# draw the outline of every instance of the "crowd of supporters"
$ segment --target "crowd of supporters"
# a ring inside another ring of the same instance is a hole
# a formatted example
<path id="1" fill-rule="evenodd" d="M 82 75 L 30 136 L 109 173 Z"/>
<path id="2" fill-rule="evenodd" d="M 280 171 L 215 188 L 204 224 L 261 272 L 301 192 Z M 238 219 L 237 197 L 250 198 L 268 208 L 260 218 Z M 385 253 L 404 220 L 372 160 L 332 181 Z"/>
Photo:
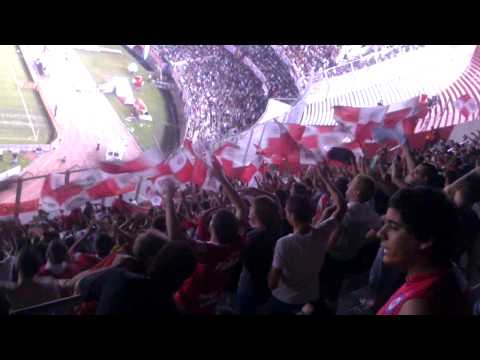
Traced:
<path id="1" fill-rule="evenodd" d="M 400 53 L 414 49 L 419 46 L 387 46 L 372 45 L 356 47 L 352 46 L 322 45 L 283 45 L 279 46 L 261 45 L 234 45 L 235 51 L 230 52 L 224 46 L 216 45 L 154 45 L 155 58 L 161 58 L 162 64 L 169 63 L 168 69 L 182 93 L 185 108 L 184 112 L 188 120 L 186 136 L 194 140 L 213 141 L 246 129 L 258 120 L 265 109 L 269 98 L 297 99 L 311 77 L 320 78 L 336 76 L 395 57 Z M 255 70 L 248 66 L 250 62 L 255 66 Z"/>
<path id="2" fill-rule="evenodd" d="M 357 45 L 353 46 L 327 45 L 283 45 L 281 46 L 275 46 L 275 50 L 279 57 L 287 64 L 292 67 L 294 80 L 299 90 L 304 90 L 309 81 L 312 77 L 318 81 L 327 77 L 339 76 L 345 73 L 364 68 L 389 59 L 392 59 L 400 54 L 412 51 L 422 47 L 421 45 Z"/>
<path id="3" fill-rule="evenodd" d="M 297 99 L 299 94 L 298 90 L 286 64 L 283 63 L 271 46 L 259 45 L 239 45 L 237 47 L 243 55 L 249 57 L 259 68 L 265 76 L 267 81 L 266 85 L 269 90 L 269 97 L 286 98 L 290 98 Z"/>
<path id="4" fill-rule="evenodd" d="M 211 141 L 230 132 L 235 129 L 245 129 L 257 120 L 265 109 L 267 101 L 261 83 L 249 69 L 241 63 L 231 54 L 221 46 L 200 45 L 190 46 L 158 45 L 157 50 L 171 65 L 171 72 L 180 89 L 185 103 L 185 113 L 188 119 L 188 123 L 186 133 L 188 138 L 195 138 L 195 133 L 200 140 Z"/>
<path id="5" fill-rule="evenodd" d="M 349 279 L 360 274 L 369 273 L 366 313 L 387 315 L 414 314 L 467 315 L 475 311 L 476 287 L 480 280 L 480 131 L 464 138 L 462 143 L 432 139 L 423 149 L 413 150 L 407 143 L 393 150 L 384 147 L 373 157 L 340 162 L 325 161 L 298 174 L 281 174 L 273 166 L 257 181 L 258 187 L 248 187 L 237 180 L 226 178 L 220 166 L 214 162 L 213 175 L 222 183 L 222 192 L 215 193 L 189 186 L 178 188 L 172 183 L 166 185 L 162 206 L 139 212 L 120 197 L 109 207 L 91 204 L 53 219 L 42 212 L 30 225 L 8 220 L 0 224 L 0 301 L 2 314 L 77 294 L 79 303 L 73 309 L 74 314 L 122 314 L 152 316 L 168 314 L 203 315 L 226 314 L 327 315 L 337 313 Z"/>

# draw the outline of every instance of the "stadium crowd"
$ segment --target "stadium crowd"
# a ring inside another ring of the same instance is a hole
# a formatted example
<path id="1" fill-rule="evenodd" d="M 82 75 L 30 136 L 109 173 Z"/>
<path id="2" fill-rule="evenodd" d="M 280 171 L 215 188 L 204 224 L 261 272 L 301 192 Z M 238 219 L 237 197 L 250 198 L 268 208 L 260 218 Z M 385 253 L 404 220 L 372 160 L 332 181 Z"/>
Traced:
<path id="1" fill-rule="evenodd" d="M 212 141 L 236 129 L 243 130 L 256 121 L 265 109 L 267 101 L 260 82 L 248 68 L 241 63 L 231 54 L 221 46 L 200 45 L 193 46 L 156 45 L 158 52 L 171 64 L 171 72 L 179 87 L 183 92 L 182 96 L 185 103 L 185 113 L 189 119 L 186 133 L 188 138 L 194 138 L 194 134 L 198 134 L 198 139 L 205 141 Z"/>
<path id="2" fill-rule="evenodd" d="M 1 222 L 0 240 L 0 299 L 2 314 L 30 306 L 77 294 L 80 302 L 74 309 L 75 314 L 122 314 L 152 316 L 168 314 L 204 315 L 223 314 L 296 314 L 327 315 L 336 313 L 343 294 L 342 288 L 352 276 L 369 272 L 369 298 L 364 311 L 381 315 L 416 314 L 466 315 L 475 312 L 475 286 L 480 282 L 480 153 L 480 132 L 472 134 L 461 143 L 432 139 L 423 149 L 413 150 L 407 143 L 393 151 L 384 147 L 372 158 L 335 157 L 337 161 L 328 160 L 299 174 L 280 174 L 277 169 L 269 168 L 255 189 L 225 177 L 220 166 L 215 163 L 213 173 L 223 186 L 220 193 L 209 192 L 190 186 L 178 190 L 173 183 L 167 185 L 162 205 L 140 213 L 120 196 L 110 207 L 91 204 L 51 220 L 43 212 L 30 224 L 22 225 L 16 221 Z"/>
<path id="3" fill-rule="evenodd" d="M 237 47 L 243 55 L 249 57 L 260 69 L 267 79 L 266 85 L 269 90 L 269 97 L 286 98 L 298 98 L 299 93 L 296 87 L 294 80 L 290 75 L 287 65 L 282 62 L 271 46 L 259 45 L 239 45 Z"/>
<path id="4" fill-rule="evenodd" d="M 358 45 L 354 46 L 326 45 L 283 45 L 279 46 L 274 46 L 275 51 L 280 58 L 287 64 L 293 68 L 292 74 L 295 82 L 299 90 L 304 90 L 309 80 L 313 76 L 318 80 L 328 77 L 339 76 L 347 72 L 361 69 L 367 66 L 371 66 L 379 62 L 394 58 L 400 54 L 421 48 L 421 45 Z"/>
<path id="5" fill-rule="evenodd" d="M 336 76 L 395 57 L 399 54 L 420 46 L 366 45 L 359 48 L 352 46 L 322 45 L 283 45 L 279 46 L 259 45 L 234 45 L 235 51 L 230 52 L 223 45 L 153 45 L 156 60 L 160 59 L 162 67 L 167 63 L 168 71 L 181 91 L 185 107 L 184 112 L 188 119 L 186 135 L 189 139 L 211 142 L 246 129 L 259 119 L 265 109 L 269 98 L 297 99 L 300 91 L 304 90 L 311 76 L 315 75 L 317 79 Z M 251 62 L 260 71 L 260 75 L 247 64 Z"/>

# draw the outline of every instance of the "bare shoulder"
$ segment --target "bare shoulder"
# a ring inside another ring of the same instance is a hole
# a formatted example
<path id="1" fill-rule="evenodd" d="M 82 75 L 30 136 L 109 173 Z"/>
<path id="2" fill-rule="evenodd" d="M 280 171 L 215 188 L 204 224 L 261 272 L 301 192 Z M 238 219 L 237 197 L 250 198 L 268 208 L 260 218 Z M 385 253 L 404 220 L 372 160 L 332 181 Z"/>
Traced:
<path id="1" fill-rule="evenodd" d="M 401 308 L 399 315 L 429 315 L 431 314 L 431 310 L 428 301 L 425 299 L 410 299 L 405 302 Z"/>

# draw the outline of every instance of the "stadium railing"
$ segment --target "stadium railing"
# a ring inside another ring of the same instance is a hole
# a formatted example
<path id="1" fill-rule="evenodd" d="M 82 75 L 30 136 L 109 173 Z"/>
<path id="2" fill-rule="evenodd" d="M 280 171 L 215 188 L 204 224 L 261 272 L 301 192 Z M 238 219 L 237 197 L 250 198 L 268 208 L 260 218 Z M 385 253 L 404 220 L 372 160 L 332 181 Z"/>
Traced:
<path id="1" fill-rule="evenodd" d="M 63 298 L 33 306 L 22 308 L 11 312 L 11 316 L 37 315 L 67 315 L 72 314 L 75 306 L 79 305 L 82 301 L 83 297 L 80 295 L 76 295 L 64 298 Z"/>

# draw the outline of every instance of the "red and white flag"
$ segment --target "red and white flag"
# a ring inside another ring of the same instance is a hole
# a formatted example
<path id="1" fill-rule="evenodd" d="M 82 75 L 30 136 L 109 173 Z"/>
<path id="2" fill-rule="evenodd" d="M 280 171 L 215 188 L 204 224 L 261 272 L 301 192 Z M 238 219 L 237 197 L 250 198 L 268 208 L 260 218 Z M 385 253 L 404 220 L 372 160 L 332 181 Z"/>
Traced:
<path id="1" fill-rule="evenodd" d="M 163 197 L 163 185 L 161 192 L 157 188 L 154 178 L 147 178 L 142 181 L 139 191 L 139 202 L 146 201 L 150 201 L 153 206 L 161 206 L 163 203 L 162 195 Z"/>
<path id="2" fill-rule="evenodd" d="M 479 111 L 479 106 L 475 99 L 470 96 L 471 95 L 465 94 L 461 96 L 454 102 L 455 107 L 460 111 L 460 112 L 463 116 L 468 118 L 470 115 L 475 113 Z"/>
<path id="3" fill-rule="evenodd" d="M 266 163 L 277 165 L 281 167 L 298 167 L 301 165 L 316 165 L 316 160 L 315 156 L 311 151 L 300 144 L 291 136 L 286 126 L 277 122 L 264 123 L 263 136 L 259 144 L 257 145 L 260 153 L 264 158 Z"/>
<path id="4" fill-rule="evenodd" d="M 193 144 L 189 141 L 185 141 L 184 148 L 189 157 L 189 158 L 193 165 L 191 182 L 197 185 L 204 190 L 219 191 L 220 187 L 220 183 L 218 181 L 212 174 L 211 169 L 214 156 L 213 152 L 207 144 L 199 142 Z"/>
<path id="5" fill-rule="evenodd" d="M 300 143 L 315 154 L 318 159 L 320 159 L 324 157 L 332 147 L 342 147 L 352 142 L 352 140 L 348 134 L 339 130 L 338 128 L 330 126 L 306 126 L 302 137 Z"/>
<path id="6" fill-rule="evenodd" d="M 34 214 L 38 212 L 39 206 L 39 199 L 35 199 L 27 201 L 20 202 L 18 212 L 22 221 L 22 217 L 30 214 L 30 217 L 33 217 Z M 4 203 L 0 205 L 0 220 L 14 219 L 15 213 L 15 203 Z"/>
<path id="7" fill-rule="evenodd" d="M 218 149 L 213 153 L 222 166 L 227 177 L 235 179 L 239 179 L 248 184 L 251 182 L 255 175 L 260 175 L 259 170 L 263 162 L 262 157 L 256 154 L 246 158 L 246 149 L 237 144 L 229 142 L 226 142 Z"/>
<path id="8" fill-rule="evenodd" d="M 107 176 L 104 172 L 102 178 L 98 181 L 91 185 L 86 188 L 86 192 L 90 200 L 94 200 L 109 197 L 116 196 L 127 193 L 135 191 L 139 178 L 136 176 L 129 174 L 124 174 Z"/>
<path id="9" fill-rule="evenodd" d="M 418 120 L 424 117 L 428 114 L 428 108 L 425 95 L 420 95 L 400 103 L 384 106 L 379 106 L 368 108 L 359 108 L 340 106 L 334 106 L 334 116 L 336 121 L 343 127 L 343 131 L 350 134 L 354 141 L 361 144 L 362 143 L 375 141 L 375 139 L 383 141 L 389 139 L 397 140 L 414 133 L 414 130 Z"/>
<path id="10" fill-rule="evenodd" d="M 156 148 L 152 148 L 144 152 L 139 156 L 135 159 L 127 161 L 101 161 L 99 164 L 99 168 L 103 171 L 107 173 L 113 174 L 130 173 L 138 173 L 145 176 L 152 175 L 150 173 L 154 167 L 160 164 L 165 160 L 166 156 L 160 150 Z"/>
<path id="11" fill-rule="evenodd" d="M 65 175 L 61 174 L 49 174 L 45 180 L 41 192 L 40 205 L 43 210 L 48 212 L 55 211 L 62 209 L 71 210 L 83 206 L 89 199 L 84 190 L 84 186 L 74 183 L 65 184 Z"/>
<path id="12" fill-rule="evenodd" d="M 216 181 L 211 175 L 210 167 L 207 163 L 207 161 L 200 158 L 194 151 L 191 142 L 187 142 L 180 148 L 179 148 L 163 162 L 155 167 L 155 176 L 153 176 L 151 180 L 155 186 L 156 190 L 163 191 L 165 181 L 169 179 L 173 180 L 180 184 L 193 183 L 205 189 L 218 190 L 220 184 L 216 185 Z"/>
<path id="13" fill-rule="evenodd" d="M 361 108 L 342 106 L 334 106 L 334 119 L 342 126 L 342 130 L 352 138 L 361 143 L 372 138 L 372 128 L 379 126 L 383 121 L 388 107 L 379 106 L 368 108 Z"/>

